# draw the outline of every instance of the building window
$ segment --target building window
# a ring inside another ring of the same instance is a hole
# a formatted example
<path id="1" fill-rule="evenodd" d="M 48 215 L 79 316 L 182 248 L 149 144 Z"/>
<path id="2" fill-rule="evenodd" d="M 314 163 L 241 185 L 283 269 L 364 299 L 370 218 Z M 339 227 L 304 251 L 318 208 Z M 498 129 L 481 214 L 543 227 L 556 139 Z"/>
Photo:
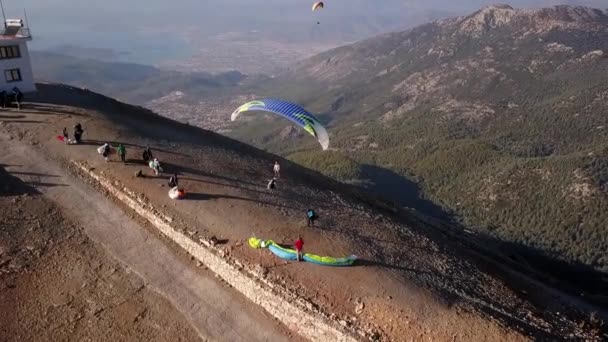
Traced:
<path id="1" fill-rule="evenodd" d="M 4 71 L 5 75 L 6 82 L 8 83 L 21 81 L 22 80 L 21 76 L 20 69 L 9 69 Z"/>
<path id="2" fill-rule="evenodd" d="M 8 59 L 17 58 L 21 57 L 20 52 L 19 46 L 17 45 L 13 45 L 15 46 L 0 46 L 0 59 Z"/>

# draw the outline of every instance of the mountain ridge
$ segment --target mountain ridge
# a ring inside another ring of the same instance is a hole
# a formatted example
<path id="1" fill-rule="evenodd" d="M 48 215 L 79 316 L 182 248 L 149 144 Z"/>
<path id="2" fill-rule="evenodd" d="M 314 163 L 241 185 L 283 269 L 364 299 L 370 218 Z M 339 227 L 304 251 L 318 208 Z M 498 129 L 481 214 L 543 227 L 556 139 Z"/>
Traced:
<path id="1" fill-rule="evenodd" d="M 568 6 L 522 10 L 500 5 L 483 8 L 469 15 L 435 21 L 406 31 L 385 34 L 325 52 L 299 63 L 276 77 L 252 81 L 247 79 L 238 85 L 211 92 L 177 87 L 147 105 L 166 116 L 216 131 L 280 154 L 343 181 L 369 186 L 410 207 L 423 208 L 409 199 L 418 188 L 406 184 L 418 184 L 423 200 L 431 200 L 470 229 L 514 243 L 522 243 L 551 258 L 575 264 L 580 263 L 605 272 L 608 262 L 603 252 L 608 246 L 602 224 L 606 219 L 608 177 L 605 162 L 607 154 L 605 110 L 608 92 L 603 75 L 608 71 L 606 13 L 596 9 Z M 317 113 L 320 119 L 328 124 L 332 143 L 329 151 L 320 154 L 314 141 L 290 130 L 288 125 L 269 116 L 234 124 L 229 123 L 228 116 L 240 103 L 259 97 L 280 97 L 298 102 Z M 386 171 L 398 178 L 408 193 L 401 195 L 389 187 L 379 188 Z"/>
<path id="2" fill-rule="evenodd" d="M 489 6 L 467 16 L 436 21 L 402 32 L 386 34 L 325 52 L 297 64 L 289 71 L 261 85 L 240 92 L 260 96 L 278 96 L 298 102 L 315 112 L 328 124 L 332 142 L 331 152 L 323 157 L 306 137 L 289 141 L 276 139 L 283 123 L 260 122 L 232 126 L 230 135 L 282 154 L 343 180 L 366 178 L 359 165 L 372 164 L 392 170 L 419 183 L 427 197 L 461 217 L 465 225 L 508 241 L 519 241 L 539 248 L 549 255 L 571 261 L 581 261 L 598 269 L 608 270 L 608 261 L 603 252 L 608 246 L 602 223 L 607 221 L 606 169 L 602 161 L 608 155 L 606 107 L 608 88 L 603 77 L 608 71 L 608 16 L 604 11 L 583 7 L 557 6 L 552 8 L 516 10 L 506 6 Z"/>

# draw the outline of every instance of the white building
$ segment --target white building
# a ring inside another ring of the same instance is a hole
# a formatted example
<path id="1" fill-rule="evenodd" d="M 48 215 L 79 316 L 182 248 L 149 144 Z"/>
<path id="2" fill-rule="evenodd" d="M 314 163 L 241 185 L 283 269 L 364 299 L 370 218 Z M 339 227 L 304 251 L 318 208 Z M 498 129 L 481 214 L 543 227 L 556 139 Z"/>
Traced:
<path id="1" fill-rule="evenodd" d="M 10 92 L 16 86 L 24 93 L 36 91 L 31 64 L 30 58 L 27 46 L 27 42 L 32 39 L 28 28 L 23 26 L 23 21 L 19 19 L 6 19 L 4 30 L 0 35 L 0 91 L 5 91 Z"/>

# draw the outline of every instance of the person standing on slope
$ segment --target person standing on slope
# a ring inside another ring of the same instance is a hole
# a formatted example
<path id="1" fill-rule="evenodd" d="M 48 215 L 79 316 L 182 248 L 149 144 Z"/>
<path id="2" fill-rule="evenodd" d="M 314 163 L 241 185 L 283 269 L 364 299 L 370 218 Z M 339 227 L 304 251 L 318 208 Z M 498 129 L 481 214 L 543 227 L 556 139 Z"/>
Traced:
<path id="1" fill-rule="evenodd" d="M 125 163 L 126 163 L 126 149 L 123 144 L 119 144 L 117 150 L 118 155 L 119 155 L 122 162 Z"/>
<path id="2" fill-rule="evenodd" d="M 314 226 L 314 222 L 318 217 L 318 216 L 314 210 L 312 209 L 307 209 L 307 222 L 309 227 Z"/>
<path id="3" fill-rule="evenodd" d="M 69 143 L 69 135 L 66 127 L 64 127 L 63 131 L 64 143 L 67 144 Z"/>
<path id="4" fill-rule="evenodd" d="M 77 123 L 74 127 L 74 136 L 76 144 L 80 144 L 82 135 L 84 132 L 80 123 Z"/>
<path id="5" fill-rule="evenodd" d="M 5 108 L 8 106 L 8 102 L 7 93 L 6 91 L 0 91 L 0 106 L 1 108 Z"/>
<path id="6" fill-rule="evenodd" d="M 267 185 L 267 189 L 270 190 L 274 190 L 276 186 L 276 178 L 272 178 L 268 183 Z"/>
<path id="7" fill-rule="evenodd" d="M 15 102 L 18 110 L 22 109 L 21 108 L 21 104 L 23 99 L 23 94 L 19 88 L 15 86 L 12 90 L 12 94 L 14 102 Z"/>
<path id="8" fill-rule="evenodd" d="M 103 156 L 105 161 L 108 162 L 111 149 L 110 145 L 108 143 L 104 143 L 104 145 L 102 145 L 100 149 L 101 151 L 102 156 Z"/>
<path id="9" fill-rule="evenodd" d="M 174 174 L 174 175 L 170 177 L 168 184 L 170 188 L 178 187 L 178 179 L 177 174 Z"/>
<path id="10" fill-rule="evenodd" d="M 147 146 L 142 155 L 144 162 L 147 162 L 153 160 L 153 155 L 151 150 L 149 146 Z"/>
<path id="11" fill-rule="evenodd" d="M 159 162 L 157 158 L 154 158 L 153 161 L 150 162 L 150 166 L 153 170 L 156 176 L 158 176 L 161 171 L 162 173 L 162 169 Z"/>
<path id="12" fill-rule="evenodd" d="M 278 162 L 279 161 L 275 161 L 273 168 L 273 170 L 275 177 L 280 177 L 280 166 Z"/>
<path id="13" fill-rule="evenodd" d="M 302 261 L 303 259 L 303 248 L 304 242 L 301 236 L 300 235 L 296 241 L 295 240 L 294 246 L 296 250 L 297 256 L 297 261 Z"/>

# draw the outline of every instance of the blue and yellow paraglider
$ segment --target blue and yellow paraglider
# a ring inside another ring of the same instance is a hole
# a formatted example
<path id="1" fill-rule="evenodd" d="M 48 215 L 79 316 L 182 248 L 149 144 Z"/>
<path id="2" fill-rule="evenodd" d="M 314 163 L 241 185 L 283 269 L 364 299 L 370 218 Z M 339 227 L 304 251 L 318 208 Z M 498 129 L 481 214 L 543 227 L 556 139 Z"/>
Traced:
<path id="1" fill-rule="evenodd" d="M 317 139 L 325 151 L 329 146 L 329 137 L 327 131 L 319 121 L 311 114 L 298 105 L 286 101 L 275 99 L 262 99 L 264 100 L 252 101 L 244 104 L 235 110 L 232 114 L 231 121 L 235 121 L 240 114 L 241 113 L 249 111 L 264 111 L 274 113 L 286 118 L 295 123 Z"/>

